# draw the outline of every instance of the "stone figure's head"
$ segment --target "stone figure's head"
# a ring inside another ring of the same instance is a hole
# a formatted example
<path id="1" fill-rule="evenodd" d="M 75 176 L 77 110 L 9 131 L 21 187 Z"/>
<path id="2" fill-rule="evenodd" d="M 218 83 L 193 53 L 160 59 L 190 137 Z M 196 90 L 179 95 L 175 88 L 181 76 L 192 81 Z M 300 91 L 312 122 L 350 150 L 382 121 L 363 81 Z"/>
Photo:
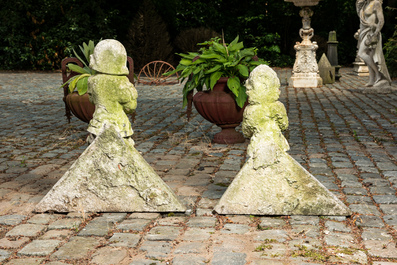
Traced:
<path id="1" fill-rule="evenodd" d="M 96 71 L 107 74 L 116 75 L 128 75 L 129 71 L 127 67 L 127 53 L 123 45 L 119 41 L 112 39 L 107 39 L 101 41 L 95 46 L 94 51 L 90 58 L 90 67 Z"/>
<path id="2" fill-rule="evenodd" d="M 280 82 L 275 71 L 268 66 L 263 64 L 256 67 L 250 74 L 249 78 L 246 82 L 246 91 L 248 98 L 250 104 L 254 104 L 271 103 L 277 101 L 279 97 L 280 93 L 279 86 L 280 88 Z"/>

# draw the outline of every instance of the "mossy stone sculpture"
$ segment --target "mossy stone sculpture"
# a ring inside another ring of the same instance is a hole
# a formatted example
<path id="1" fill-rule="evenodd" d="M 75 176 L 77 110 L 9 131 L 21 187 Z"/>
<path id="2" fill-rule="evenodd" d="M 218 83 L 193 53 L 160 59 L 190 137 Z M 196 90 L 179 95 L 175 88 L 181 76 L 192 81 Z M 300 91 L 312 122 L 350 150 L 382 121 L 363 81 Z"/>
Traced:
<path id="1" fill-rule="evenodd" d="M 94 135 L 94 140 L 78 159 L 40 202 L 36 207 L 35 211 L 40 212 L 50 211 L 63 212 L 180 212 L 186 211 L 185 207 L 171 190 L 144 159 L 134 147 L 134 142 L 131 137 L 133 133 L 130 123 L 126 114 L 134 111 L 137 105 L 137 92 L 126 76 L 129 72 L 126 67 L 127 57 L 126 52 L 122 44 L 115 40 L 105 40 L 98 43 L 94 50 L 90 66 L 98 73 L 88 79 L 88 91 L 91 101 L 95 104 L 96 108 L 93 118 L 89 124 L 88 131 Z"/>
<path id="2" fill-rule="evenodd" d="M 247 151 L 248 159 L 241 169 L 216 206 L 215 211 L 220 214 L 278 215 L 351 215 L 350 210 L 333 194 L 328 190 L 313 176 L 306 170 L 286 152 L 290 148 L 281 131 L 288 127 L 288 119 L 284 105 L 278 101 L 280 82 L 275 72 L 269 67 L 265 65 L 260 65 L 252 71 L 246 85 L 249 104 L 244 112 L 244 119 L 242 125 L 244 135 L 251 138 Z"/>

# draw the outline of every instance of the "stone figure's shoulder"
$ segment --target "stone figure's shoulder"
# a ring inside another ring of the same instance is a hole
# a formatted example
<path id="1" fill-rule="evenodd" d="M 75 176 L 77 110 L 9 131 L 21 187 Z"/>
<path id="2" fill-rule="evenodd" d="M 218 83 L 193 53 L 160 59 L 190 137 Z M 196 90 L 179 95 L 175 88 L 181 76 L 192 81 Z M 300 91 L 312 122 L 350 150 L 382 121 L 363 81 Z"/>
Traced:
<path id="1" fill-rule="evenodd" d="M 373 4 L 374 9 L 378 10 L 379 11 L 383 10 L 382 9 L 382 2 L 378 0 L 374 0 L 374 6 Z"/>
<path id="2" fill-rule="evenodd" d="M 128 77 L 124 75 L 116 75 L 106 74 L 98 73 L 96 74 L 91 76 L 90 78 L 96 79 L 111 80 L 124 80 L 128 81 Z"/>
<path id="3" fill-rule="evenodd" d="M 266 113 L 269 113 L 269 105 L 265 104 L 251 104 L 247 106 L 244 112 L 244 116 L 257 116 L 266 115 Z"/>
<path id="4" fill-rule="evenodd" d="M 98 86 L 111 87 L 128 86 L 132 85 L 129 81 L 128 77 L 126 76 L 121 76 L 105 74 L 97 74 L 90 77 L 91 81 L 89 82 L 92 82 L 96 84 Z"/>
<path id="5" fill-rule="evenodd" d="M 269 109 L 271 110 L 272 114 L 274 114 L 278 112 L 281 114 L 287 111 L 286 110 L 286 109 L 283 103 L 279 101 L 275 101 L 277 102 L 274 102 L 270 104 L 269 105 Z"/>

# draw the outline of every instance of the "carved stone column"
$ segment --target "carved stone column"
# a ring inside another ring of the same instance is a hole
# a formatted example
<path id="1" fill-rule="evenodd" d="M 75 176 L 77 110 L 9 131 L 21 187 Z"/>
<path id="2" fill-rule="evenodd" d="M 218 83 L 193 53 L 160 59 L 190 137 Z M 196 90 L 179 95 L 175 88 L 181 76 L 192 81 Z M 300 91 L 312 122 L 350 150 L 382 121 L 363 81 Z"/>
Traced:
<path id="1" fill-rule="evenodd" d="M 339 80 L 341 76 L 339 73 L 339 69 L 342 67 L 338 64 L 338 56 L 337 47 L 338 43 L 335 31 L 331 31 L 330 30 L 327 45 L 328 43 L 327 52 L 327 57 L 331 65 L 331 66 L 335 67 L 335 81 L 339 81 Z"/>

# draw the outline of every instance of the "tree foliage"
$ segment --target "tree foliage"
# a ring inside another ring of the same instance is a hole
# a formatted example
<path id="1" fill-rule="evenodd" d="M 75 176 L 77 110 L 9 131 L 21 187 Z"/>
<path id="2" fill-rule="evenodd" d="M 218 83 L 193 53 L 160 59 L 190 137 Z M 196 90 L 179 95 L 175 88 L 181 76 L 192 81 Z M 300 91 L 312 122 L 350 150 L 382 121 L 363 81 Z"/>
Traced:
<path id="1" fill-rule="evenodd" d="M 125 44 L 129 38 L 128 34 L 132 21 L 139 15 L 138 11 L 145 1 L 138 0 L 88 0 L 84 1 L 70 0 L 20 0 L 14 1 L 0 0 L 0 69 L 37 69 L 41 70 L 58 69 L 63 58 L 71 55 L 71 50 L 84 42 L 109 38 L 115 38 Z M 250 0 L 243 2 L 236 0 L 152 0 L 152 8 L 160 15 L 166 26 L 162 30 L 164 34 L 160 38 L 169 34 L 171 44 L 183 31 L 195 28 L 207 28 L 224 35 L 227 42 L 232 41 L 238 34 L 246 45 L 258 47 L 258 55 L 278 66 L 288 65 L 293 62 L 295 54 L 293 47 L 296 41 L 300 41 L 299 30 L 302 26 L 299 8 L 282 0 Z M 359 26 L 359 20 L 355 10 L 355 0 L 321 0 L 318 6 L 313 8 L 312 26 L 315 32 L 315 38 L 321 45 L 318 54 L 325 50 L 329 31 L 336 30 L 339 42 L 338 51 L 340 64 L 345 65 L 353 62 L 356 54 L 356 41 L 353 37 Z M 396 14 L 385 6 L 396 6 L 396 0 L 383 0 L 386 23 L 382 31 L 384 41 L 393 37 Z M 139 54 L 134 55 L 136 61 Z M 153 50 L 153 55 L 158 51 Z"/>
<path id="2" fill-rule="evenodd" d="M 158 60 L 172 62 L 173 54 L 173 49 L 170 43 L 170 38 L 166 24 L 162 18 L 156 11 L 154 6 L 151 0 L 144 0 L 137 14 L 134 18 L 128 31 L 126 40 L 125 41 L 127 52 L 134 60 L 134 66 L 138 69 L 140 69 L 150 62 Z"/>
<path id="3" fill-rule="evenodd" d="M 0 60 L 2 69 L 38 69 L 42 70 L 59 68 L 61 60 L 66 56 L 70 55 L 72 48 L 85 41 L 92 39 L 97 40 L 101 38 L 112 38 L 116 36 L 115 29 L 110 26 L 110 22 L 117 13 L 110 9 L 105 11 L 104 6 L 106 1 L 83 1 L 65 0 L 61 1 L 53 0 L 26 0 L 22 1 L 3 1 L 0 13 L 1 20 L 0 27 Z"/>
<path id="4" fill-rule="evenodd" d="M 397 77 L 397 24 L 395 24 L 394 31 L 393 35 L 387 40 L 384 46 L 385 48 L 385 58 L 388 68 L 391 77 Z M 397 8 L 395 8 L 389 7 L 388 10 L 393 11 L 395 16 L 396 14 L 397 16 Z"/>

